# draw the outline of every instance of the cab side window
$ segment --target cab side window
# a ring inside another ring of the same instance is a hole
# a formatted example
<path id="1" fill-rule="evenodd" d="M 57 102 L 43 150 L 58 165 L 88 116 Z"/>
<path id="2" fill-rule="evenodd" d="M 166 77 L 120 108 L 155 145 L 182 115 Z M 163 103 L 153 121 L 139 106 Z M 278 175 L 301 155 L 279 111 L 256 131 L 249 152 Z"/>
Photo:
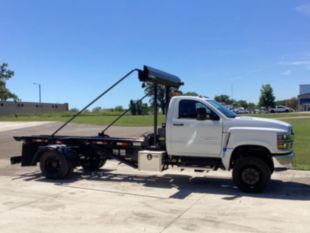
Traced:
<path id="1" fill-rule="evenodd" d="M 179 103 L 179 118 L 196 119 L 197 117 L 197 109 L 203 108 L 206 109 L 206 113 L 211 113 L 211 110 L 206 106 L 202 103 L 194 100 L 181 100 Z"/>

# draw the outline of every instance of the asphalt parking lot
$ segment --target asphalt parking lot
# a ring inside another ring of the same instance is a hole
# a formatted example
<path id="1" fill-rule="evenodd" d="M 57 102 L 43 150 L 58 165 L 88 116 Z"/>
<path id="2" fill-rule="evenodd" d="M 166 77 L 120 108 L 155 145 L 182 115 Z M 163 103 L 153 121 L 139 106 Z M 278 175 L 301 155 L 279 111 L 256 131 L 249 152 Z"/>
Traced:
<path id="1" fill-rule="evenodd" d="M 119 232 L 230 232 L 310 232 L 310 171 L 281 170 L 274 173 L 272 183 L 263 194 L 245 194 L 238 191 L 233 185 L 230 172 L 219 171 L 206 173 L 195 173 L 188 171 L 169 170 L 162 173 L 154 173 L 140 172 L 111 160 L 99 172 L 85 173 L 78 169 L 70 180 L 50 181 L 42 177 L 37 167 L 27 167 L 21 168 L 17 165 L 10 166 L 9 161 L 9 156 L 19 154 L 22 146 L 11 138 L 15 135 L 50 134 L 59 123 L 49 123 L 34 126 L 7 128 L 0 131 L 0 233 L 13 232 L 75 232 Z M 102 128 L 97 126 L 75 125 L 70 125 L 64 129 L 63 134 L 82 135 L 95 135 Z M 115 127 L 110 130 L 110 135 L 125 136 L 137 136 L 151 129 L 147 127 Z"/>

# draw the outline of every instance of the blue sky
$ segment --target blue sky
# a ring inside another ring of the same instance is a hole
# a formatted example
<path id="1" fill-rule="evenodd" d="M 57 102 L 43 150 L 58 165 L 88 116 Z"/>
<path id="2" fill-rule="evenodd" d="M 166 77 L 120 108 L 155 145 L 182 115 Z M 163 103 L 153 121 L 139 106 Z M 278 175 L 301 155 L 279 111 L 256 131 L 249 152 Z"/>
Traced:
<path id="1" fill-rule="evenodd" d="M 133 68 L 140 68 L 145 64 L 158 68 L 177 75 L 186 83 L 182 91 L 194 91 L 209 97 L 220 94 L 232 95 L 236 99 L 244 99 L 257 103 L 261 86 L 265 84 L 271 84 L 277 99 L 289 98 L 298 95 L 299 84 L 310 83 L 310 0 L 212 0 L 163 0 L 159 1 L 125 0 L 102 1 L 56 0 L 51 1 L 43 0 L 0 0 L 1 9 L 0 18 L 0 63 L 7 62 L 16 74 L 6 85 L 24 101 L 38 101 L 37 87 L 32 82 L 42 83 L 42 98 L 44 102 L 69 102 L 70 106 L 81 108 L 121 76 Z M 135 75 L 93 106 L 111 107 L 117 105 L 127 106 L 130 98 L 137 99 L 144 94 Z"/>

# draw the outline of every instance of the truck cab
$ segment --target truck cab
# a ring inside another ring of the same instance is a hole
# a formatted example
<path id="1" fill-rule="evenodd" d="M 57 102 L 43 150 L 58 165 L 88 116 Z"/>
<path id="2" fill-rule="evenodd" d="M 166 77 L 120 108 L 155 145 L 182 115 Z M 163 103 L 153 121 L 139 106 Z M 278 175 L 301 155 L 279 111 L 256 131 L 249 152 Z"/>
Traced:
<path id="1" fill-rule="evenodd" d="M 203 97 L 189 96 L 176 96 L 171 99 L 168 111 L 166 125 L 166 143 L 167 153 L 171 156 L 181 159 L 200 161 L 214 161 L 219 161 L 217 166 L 227 170 L 233 169 L 233 176 L 235 183 L 245 191 L 258 190 L 262 189 L 270 181 L 270 176 L 274 169 L 273 157 L 294 157 L 293 144 L 294 134 L 291 125 L 282 121 L 246 116 L 248 117 L 239 116 L 214 100 Z M 257 183 L 259 180 L 261 185 L 248 185 Z M 248 177 L 246 182 L 243 180 Z"/>

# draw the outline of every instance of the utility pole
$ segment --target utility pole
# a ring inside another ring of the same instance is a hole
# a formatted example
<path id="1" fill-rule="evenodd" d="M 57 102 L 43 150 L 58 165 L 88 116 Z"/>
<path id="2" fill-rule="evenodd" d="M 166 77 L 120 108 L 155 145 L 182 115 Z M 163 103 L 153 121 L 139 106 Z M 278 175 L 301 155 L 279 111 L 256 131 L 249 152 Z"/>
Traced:
<path id="1" fill-rule="evenodd" d="M 39 103 L 41 103 L 41 84 L 39 83 L 34 82 L 33 84 L 38 86 L 39 92 Z"/>

